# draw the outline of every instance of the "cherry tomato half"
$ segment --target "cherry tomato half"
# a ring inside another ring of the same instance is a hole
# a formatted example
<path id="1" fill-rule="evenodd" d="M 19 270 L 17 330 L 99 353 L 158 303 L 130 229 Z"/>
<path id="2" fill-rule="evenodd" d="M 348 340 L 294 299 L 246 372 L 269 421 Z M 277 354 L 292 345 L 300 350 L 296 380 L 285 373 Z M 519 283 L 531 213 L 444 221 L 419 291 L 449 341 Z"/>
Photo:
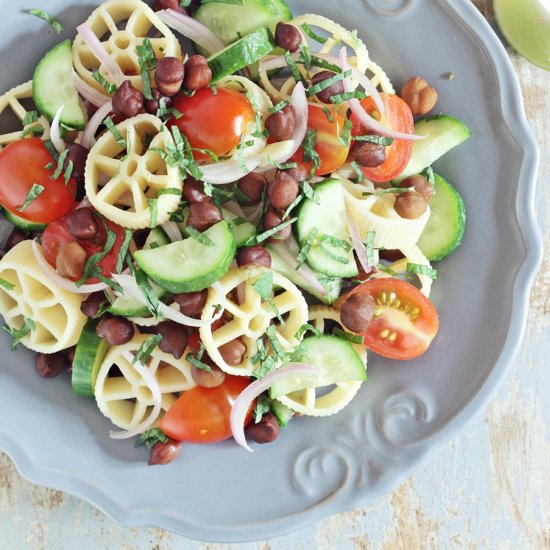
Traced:
<path id="1" fill-rule="evenodd" d="M 206 388 L 198 386 L 182 393 L 159 423 L 160 429 L 167 435 L 175 440 L 193 443 L 212 443 L 224 440 L 231 436 L 230 417 L 232 406 L 238 396 L 249 384 L 248 378 L 238 376 L 226 375 L 224 382 L 220 386 L 213 388 Z M 253 407 L 252 405 L 246 420 L 247 424 L 251 420 Z"/>
<path id="2" fill-rule="evenodd" d="M 392 144 L 386 148 L 386 161 L 380 166 L 373 168 L 361 167 L 366 179 L 377 182 L 386 182 L 398 176 L 404 170 L 410 159 L 412 148 L 412 140 L 394 140 Z M 399 97 L 393 94 L 381 93 L 381 97 L 385 107 L 385 112 L 379 121 L 385 126 L 395 131 L 412 134 L 414 130 L 414 122 L 412 113 L 408 105 Z M 368 114 L 380 116 L 372 97 L 361 100 L 361 104 Z M 369 133 L 359 122 L 356 116 L 352 113 L 351 120 L 353 124 L 352 135 L 363 135 Z"/>
<path id="3" fill-rule="evenodd" d="M 60 218 L 73 208 L 75 203 L 76 182 L 71 178 L 66 186 L 63 174 L 52 180 L 50 176 L 54 173 L 57 164 L 40 138 L 28 138 L 11 143 L 0 152 L 0 204 L 14 215 L 34 223 L 48 223 Z M 34 183 L 43 187 L 43 191 L 22 211 L 18 210 L 25 202 Z M 51 163 L 52 169 L 46 169 Z"/>
<path id="4" fill-rule="evenodd" d="M 437 333 L 439 326 L 438 316 L 434 306 L 418 289 L 411 284 L 402 280 L 394 278 L 369 279 L 351 291 L 349 295 L 357 293 L 371 296 L 376 304 L 376 312 L 366 332 L 362 334 L 367 348 L 380 355 L 394 359 L 403 360 L 411 359 L 420 355 L 426 350 Z"/>
<path id="5" fill-rule="evenodd" d="M 60 245 L 77 240 L 70 234 L 66 217 L 64 217 L 59 220 L 48 224 L 42 236 L 42 247 L 45 258 L 52 267 L 56 268 L 56 260 Z M 115 242 L 112 248 L 98 264 L 104 276 L 109 278 L 116 270 L 116 266 L 121 246 L 124 240 L 124 229 L 110 220 L 105 221 L 110 230 L 114 232 L 116 236 Z M 102 252 L 104 248 L 107 237 L 106 233 L 100 221 L 99 226 L 101 228 L 97 238 L 89 240 L 78 240 L 78 242 L 86 252 L 88 258 L 94 254 Z M 93 283 L 98 282 L 98 278 L 91 278 L 85 283 Z"/>
<path id="6" fill-rule="evenodd" d="M 230 89 L 218 88 L 215 94 L 211 88 L 203 88 L 190 97 L 180 92 L 173 100 L 172 106 L 183 115 L 179 118 L 172 117 L 168 123 L 169 127 L 176 125 L 187 138 L 192 148 L 208 149 L 219 156 L 226 154 L 235 148 L 239 143 L 242 135 L 246 133 L 249 125 L 254 119 L 254 112 L 250 103 L 246 96 Z M 193 156 L 197 160 L 206 160 L 210 158 L 208 155 L 195 151 Z"/>
<path id="7" fill-rule="evenodd" d="M 339 138 L 344 127 L 344 118 L 334 112 L 333 107 L 324 107 L 330 110 L 330 116 L 328 116 L 321 106 L 308 104 L 308 130 L 312 130 L 316 131 L 316 136 L 314 149 L 318 154 L 320 158 L 320 166 L 315 172 L 316 175 L 324 175 L 332 173 L 340 167 L 346 161 L 350 147 L 341 142 Z M 301 147 L 289 160 L 289 162 L 298 162 L 302 165 L 309 171 L 311 168 L 311 162 L 303 160 L 303 148 Z"/>

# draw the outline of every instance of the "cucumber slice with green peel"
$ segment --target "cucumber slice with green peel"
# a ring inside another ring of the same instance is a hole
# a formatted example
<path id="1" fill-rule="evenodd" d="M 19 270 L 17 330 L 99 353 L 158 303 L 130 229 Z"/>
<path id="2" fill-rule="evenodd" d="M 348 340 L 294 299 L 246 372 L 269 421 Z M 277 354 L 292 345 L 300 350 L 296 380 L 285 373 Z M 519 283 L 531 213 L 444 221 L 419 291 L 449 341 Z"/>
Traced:
<path id="1" fill-rule="evenodd" d="M 429 203 L 431 214 L 426 226 L 423 231 L 417 245 L 429 261 L 437 261 L 449 255 L 460 245 L 464 233 L 466 217 L 464 201 L 458 192 L 450 183 L 440 176 L 434 173 L 434 193 Z"/>
<path id="2" fill-rule="evenodd" d="M 82 396 L 93 397 L 95 385 L 99 369 L 103 360 L 109 349 L 107 342 L 96 334 L 96 328 L 100 319 L 90 319 L 84 327 L 76 347 L 72 366 L 71 379 L 72 388 L 75 393 Z"/>
<path id="3" fill-rule="evenodd" d="M 61 123 L 72 128 L 80 130 L 84 129 L 87 121 L 85 113 L 82 108 L 78 92 L 74 86 L 72 74 L 73 70 L 71 40 L 65 40 L 46 53 L 36 67 L 33 78 L 33 99 L 40 112 L 47 118 L 52 121 L 60 107 L 64 106 L 60 119 Z"/>
<path id="4" fill-rule="evenodd" d="M 3 214 L 6 219 L 15 226 L 23 231 L 28 232 L 42 232 L 45 228 L 47 224 L 38 223 L 27 220 L 20 217 L 5 209 L 4 208 Z"/>
<path id="5" fill-rule="evenodd" d="M 276 46 L 272 33 L 267 27 L 263 27 L 229 45 L 224 49 L 210 56 L 207 61 L 212 71 L 212 83 L 226 76 L 233 74 L 258 61 L 268 54 L 271 53 Z"/>
<path id="6" fill-rule="evenodd" d="M 242 5 L 235 3 L 210 2 L 202 4 L 194 14 L 194 18 L 201 22 L 211 30 L 227 45 L 242 37 L 250 34 L 262 27 L 267 26 L 273 33 L 278 21 L 290 21 L 293 16 L 286 3 L 282 0 L 244 0 Z"/>
<path id="7" fill-rule="evenodd" d="M 154 227 L 149 233 L 143 246 L 143 249 L 147 249 L 156 248 L 169 244 L 171 242 L 164 230 L 159 227 Z"/>
<path id="8" fill-rule="evenodd" d="M 274 399 L 271 403 L 271 410 L 277 419 L 278 422 L 281 427 L 285 427 L 294 415 L 294 411 L 279 401 Z"/>
<path id="9" fill-rule="evenodd" d="M 134 256 L 137 263 L 150 279 L 166 290 L 173 293 L 191 292 L 203 290 L 222 277 L 228 270 L 234 258 L 236 250 L 236 241 L 227 221 L 222 221 L 202 233 L 212 244 L 204 244 L 192 237 L 153 249 L 135 251 Z"/>
<path id="10" fill-rule="evenodd" d="M 282 275 L 301 288 L 325 304 L 329 305 L 335 302 L 338 298 L 340 294 L 342 286 L 342 280 L 337 278 L 330 278 L 313 270 L 312 271 L 321 284 L 326 290 L 326 294 L 322 294 L 296 270 L 291 268 L 281 257 L 272 245 L 267 244 L 266 247 L 271 252 L 272 266 L 272 270 L 277 272 Z"/>
<path id="11" fill-rule="evenodd" d="M 148 317 L 151 315 L 149 309 L 139 301 L 131 297 L 117 297 L 108 309 L 109 312 L 115 315 L 126 317 Z M 154 294 L 158 299 L 162 301 L 168 297 L 169 293 L 163 288 L 152 282 L 150 282 Z"/>
<path id="12" fill-rule="evenodd" d="M 297 218 L 294 228 L 299 245 L 303 247 L 308 241 L 313 232 L 317 231 L 317 237 L 313 241 L 305 261 L 314 269 L 330 277 L 341 278 L 347 278 L 356 276 L 358 271 L 354 257 L 348 228 L 343 191 L 339 180 L 329 178 L 315 185 L 314 189 L 317 197 L 318 203 L 310 199 L 305 199 L 299 207 Z"/>
<path id="13" fill-rule="evenodd" d="M 237 248 L 243 246 L 248 240 L 256 235 L 256 227 L 251 223 L 246 221 L 242 222 L 239 216 L 222 208 L 222 217 L 229 222 L 231 228 L 236 241 Z M 238 223 L 234 223 L 236 219 Z"/>
<path id="14" fill-rule="evenodd" d="M 412 148 L 412 153 L 409 162 L 402 173 L 395 181 L 399 182 L 408 177 L 414 175 L 419 174 L 425 169 L 453 148 L 462 143 L 471 136 L 470 130 L 466 127 L 462 121 L 448 114 L 441 114 L 433 116 L 426 117 L 417 121 L 414 126 L 414 133 L 417 135 L 426 135 L 425 139 L 415 141 Z"/>
<path id="15" fill-rule="evenodd" d="M 332 385 L 339 382 L 358 381 L 363 381 L 367 378 L 365 365 L 357 352 L 349 342 L 341 338 L 331 335 L 309 336 L 301 342 L 300 347 L 305 357 L 304 361 L 316 367 L 316 372 L 310 375 L 297 377 L 291 377 L 276 383 L 269 389 L 270 397 L 274 399 L 282 395 L 286 395 L 307 388 L 318 388 Z"/>

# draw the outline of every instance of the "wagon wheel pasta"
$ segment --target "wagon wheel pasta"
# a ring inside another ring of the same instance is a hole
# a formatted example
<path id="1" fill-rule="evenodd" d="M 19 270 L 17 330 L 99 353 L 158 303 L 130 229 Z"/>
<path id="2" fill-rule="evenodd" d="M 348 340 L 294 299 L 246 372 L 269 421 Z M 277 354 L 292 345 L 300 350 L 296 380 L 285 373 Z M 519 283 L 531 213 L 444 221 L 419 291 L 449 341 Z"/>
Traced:
<path id="1" fill-rule="evenodd" d="M 277 399 L 292 410 L 298 413 L 311 416 L 327 416 L 337 413 L 351 401 L 358 391 L 362 383 L 361 381 L 350 381 L 346 382 L 337 382 L 331 389 L 321 388 L 309 388 L 278 397 Z M 309 313 L 309 322 L 322 333 L 326 328 L 327 321 L 332 322 L 343 328 L 338 311 L 328 306 L 311 306 Z M 366 365 L 367 359 L 366 351 L 364 345 L 352 344 Z"/>
<path id="2" fill-rule="evenodd" d="M 229 271 L 227 275 L 219 281 L 219 286 L 210 288 L 208 298 L 202 314 L 202 319 L 210 319 L 214 314 L 217 306 L 221 306 L 226 314 L 233 318 L 217 329 L 207 326 L 200 328 L 200 335 L 206 351 L 215 364 L 228 373 L 238 375 L 251 375 L 255 367 L 250 358 L 258 351 L 257 340 L 265 335 L 269 324 L 275 324 L 276 332 L 282 346 L 287 349 L 293 349 L 298 343 L 295 336 L 302 325 L 307 322 L 308 308 L 300 289 L 284 277 L 273 271 L 273 286 L 278 289 L 271 301 L 264 300 L 252 286 L 265 272 L 262 268 L 237 268 Z M 221 346 L 238 338 L 242 338 L 247 350 L 240 365 L 231 366 L 226 363 L 219 350 Z M 237 289 L 241 284 L 243 301 L 238 304 Z M 283 324 L 277 319 L 278 315 L 285 317 Z"/>
<path id="3" fill-rule="evenodd" d="M 23 104 L 22 100 L 32 100 L 32 80 L 10 90 L 0 97 L 0 116 L 9 110 L 21 121 L 21 128 L 11 132 L 0 134 L 0 150 L 8 144 L 21 139 L 23 132 L 35 127 L 38 129 L 43 129 L 41 136 L 44 140 L 49 138 L 50 125 L 47 119 L 43 116 L 39 116 L 37 120 L 26 125 L 23 124 L 25 117 L 31 113 Z M 30 131 L 29 136 L 34 134 Z"/>
<path id="4" fill-rule="evenodd" d="M 89 153 L 85 175 L 85 185 L 88 198 L 95 208 L 109 219 L 124 227 L 136 229 L 163 223 L 168 220 L 170 212 L 176 210 L 181 196 L 182 184 L 177 168 L 167 164 L 155 149 L 165 151 L 168 144 L 173 144 L 171 134 L 158 118 L 151 115 L 143 114 L 125 121 L 117 126 L 124 144 L 119 143 L 113 132 L 105 132 L 98 140 Z M 151 140 L 149 144 L 145 143 L 147 139 Z"/>
<path id="5" fill-rule="evenodd" d="M 102 413 L 121 429 L 132 429 L 139 425 L 150 413 L 154 405 L 153 395 L 148 382 L 132 363 L 139 348 L 147 339 L 147 335 L 138 334 L 127 344 L 111 348 L 101 364 L 95 386 L 95 395 L 98 406 Z M 179 360 L 155 347 L 144 367 L 153 375 L 161 394 L 160 413 L 168 410 L 175 401 L 179 393 L 195 386 L 191 374 L 191 365 L 184 359 L 186 352 Z M 152 423 L 157 419 L 151 419 Z"/>
<path id="6" fill-rule="evenodd" d="M 0 260 L 0 278 L 7 283 L 0 286 L 0 312 L 9 327 L 16 330 L 22 327 L 26 318 L 34 323 L 34 327 L 20 340 L 25 346 L 34 351 L 45 353 L 54 353 L 72 346 L 76 344 L 87 318 L 80 310 L 82 295 L 72 293 L 61 288 L 48 279 L 37 262 L 33 253 L 31 240 L 24 240 L 14 247 Z"/>

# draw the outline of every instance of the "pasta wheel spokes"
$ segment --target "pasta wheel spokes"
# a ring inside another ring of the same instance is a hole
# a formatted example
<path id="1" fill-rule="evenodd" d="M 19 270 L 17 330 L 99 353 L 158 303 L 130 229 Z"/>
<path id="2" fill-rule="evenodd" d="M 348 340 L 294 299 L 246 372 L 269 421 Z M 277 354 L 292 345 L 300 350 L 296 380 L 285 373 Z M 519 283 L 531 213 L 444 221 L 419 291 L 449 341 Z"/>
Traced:
<path id="1" fill-rule="evenodd" d="M 111 348 L 105 357 L 99 370 L 94 392 L 98 406 L 102 413 L 118 427 L 124 429 L 134 429 L 149 416 L 155 404 L 154 397 L 149 385 L 129 358 L 134 357 L 143 343 L 147 340 L 148 336 L 143 334 L 137 334 L 131 341 L 124 345 Z M 185 359 L 188 349 L 179 360 L 156 347 L 147 360 L 145 366 L 155 378 L 161 394 L 161 406 L 159 416 L 169 409 L 175 401 L 179 393 L 195 386 L 191 373 L 191 366 Z M 113 375 L 115 365 L 118 369 L 117 376 Z"/>
<path id="2" fill-rule="evenodd" d="M 214 310 L 220 307 L 224 310 L 224 314 L 233 317 L 220 327 L 213 330 L 211 325 L 200 328 L 201 340 L 210 358 L 225 372 L 237 375 L 250 376 L 257 366 L 252 363 L 251 359 L 258 351 L 258 340 L 263 338 L 269 326 L 273 326 L 277 337 L 282 346 L 289 351 L 299 344 L 295 336 L 299 329 L 307 320 L 308 308 L 300 290 L 292 282 L 272 271 L 274 288 L 279 288 L 271 300 L 264 300 L 253 286 L 267 271 L 261 268 L 233 268 L 221 279 L 215 287 L 211 287 L 203 313 L 203 319 L 209 318 L 214 314 Z M 218 348 L 236 339 L 241 339 L 247 348 L 240 365 L 231 366 L 226 363 Z M 242 303 L 238 304 L 234 297 L 241 284 Z"/>
<path id="3" fill-rule="evenodd" d="M 135 229 L 151 226 L 152 216 L 156 215 L 156 223 L 161 224 L 168 220 L 170 213 L 177 209 L 180 199 L 183 184 L 176 166 L 169 166 L 155 149 L 165 151 L 174 144 L 170 133 L 159 119 L 151 115 L 143 114 L 125 121 L 116 127 L 127 147 L 119 143 L 113 133 L 108 131 L 101 136 L 91 150 L 86 164 L 85 181 L 86 193 L 94 207 L 107 218 L 124 227 Z"/>
<path id="4" fill-rule="evenodd" d="M 16 118 L 20 121 L 20 128 L 0 135 L 0 152 L 4 146 L 21 139 L 23 132 L 27 131 L 27 136 L 30 137 L 34 134 L 28 131 L 34 127 L 38 129 L 42 128 L 43 132 L 40 134 L 43 139 L 48 139 L 50 132 L 50 125 L 48 121 L 44 116 L 40 116 L 37 120 L 26 125 L 23 124 L 24 119 L 32 110 L 36 110 L 32 101 L 32 80 L 10 90 L 0 97 L 0 117 L 11 115 L 11 119 Z M 28 105 L 35 108 L 29 110 Z"/>
<path id="5" fill-rule="evenodd" d="M 101 42 L 104 48 L 120 67 L 122 71 L 135 88 L 142 90 L 142 84 L 137 47 L 143 44 L 144 38 L 154 34 L 155 36 L 151 41 L 157 59 L 168 56 L 182 58 L 181 48 L 177 39 L 169 28 L 161 21 L 150 7 L 140 0 L 108 0 L 95 9 L 85 23 Z M 104 93 L 103 87 L 92 77 L 92 73 L 97 70 L 111 83 L 112 79 L 85 43 L 81 36 L 77 36 L 73 43 L 73 63 L 76 71 L 82 79 L 99 91 Z"/>
<path id="6" fill-rule="evenodd" d="M 339 382 L 328 388 L 308 388 L 278 397 L 278 400 L 291 409 L 298 413 L 313 416 L 326 416 L 337 413 L 351 401 L 358 391 L 362 383 L 361 381 L 350 381 L 348 382 Z M 325 330 L 327 322 L 334 323 L 344 330 L 338 311 L 328 306 L 311 306 L 309 313 L 309 321 L 315 328 L 321 332 Z M 367 357 L 365 345 L 352 344 L 366 365 Z"/>

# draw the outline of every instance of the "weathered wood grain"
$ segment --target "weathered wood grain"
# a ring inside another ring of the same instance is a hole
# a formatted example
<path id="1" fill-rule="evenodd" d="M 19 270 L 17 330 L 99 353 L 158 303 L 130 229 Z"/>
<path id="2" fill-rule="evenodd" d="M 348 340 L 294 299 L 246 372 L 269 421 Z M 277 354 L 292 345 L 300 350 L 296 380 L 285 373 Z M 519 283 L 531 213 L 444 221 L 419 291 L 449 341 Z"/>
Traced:
<path id="1" fill-rule="evenodd" d="M 370 507 L 338 515 L 291 535 L 253 544 L 231 545 L 200 544 L 156 529 L 126 529 L 117 525 L 87 504 L 62 493 L 34 486 L 21 479 L 10 460 L 0 453 L 0 548 L 18 549 L 31 548 L 39 550 L 63 548 L 148 549 L 162 550 L 183 548 L 207 550 L 286 550 L 291 548 L 412 550 L 421 549 L 466 549 L 539 550 L 550 549 L 550 407 L 550 375 L 548 371 L 550 346 L 550 72 L 543 72 L 511 52 L 514 64 L 522 85 L 526 112 L 536 134 L 542 153 L 542 160 L 537 199 L 537 214 L 544 236 L 546 256 L 533 289 L 526 337 L 511 375 L 493 400 L 487 412 L 447 446 L 432 462 L 388 496 L 380 499 Z M 493 17 L 491 0 L 473 0 L 475 4 L 488 19 Z"/>

